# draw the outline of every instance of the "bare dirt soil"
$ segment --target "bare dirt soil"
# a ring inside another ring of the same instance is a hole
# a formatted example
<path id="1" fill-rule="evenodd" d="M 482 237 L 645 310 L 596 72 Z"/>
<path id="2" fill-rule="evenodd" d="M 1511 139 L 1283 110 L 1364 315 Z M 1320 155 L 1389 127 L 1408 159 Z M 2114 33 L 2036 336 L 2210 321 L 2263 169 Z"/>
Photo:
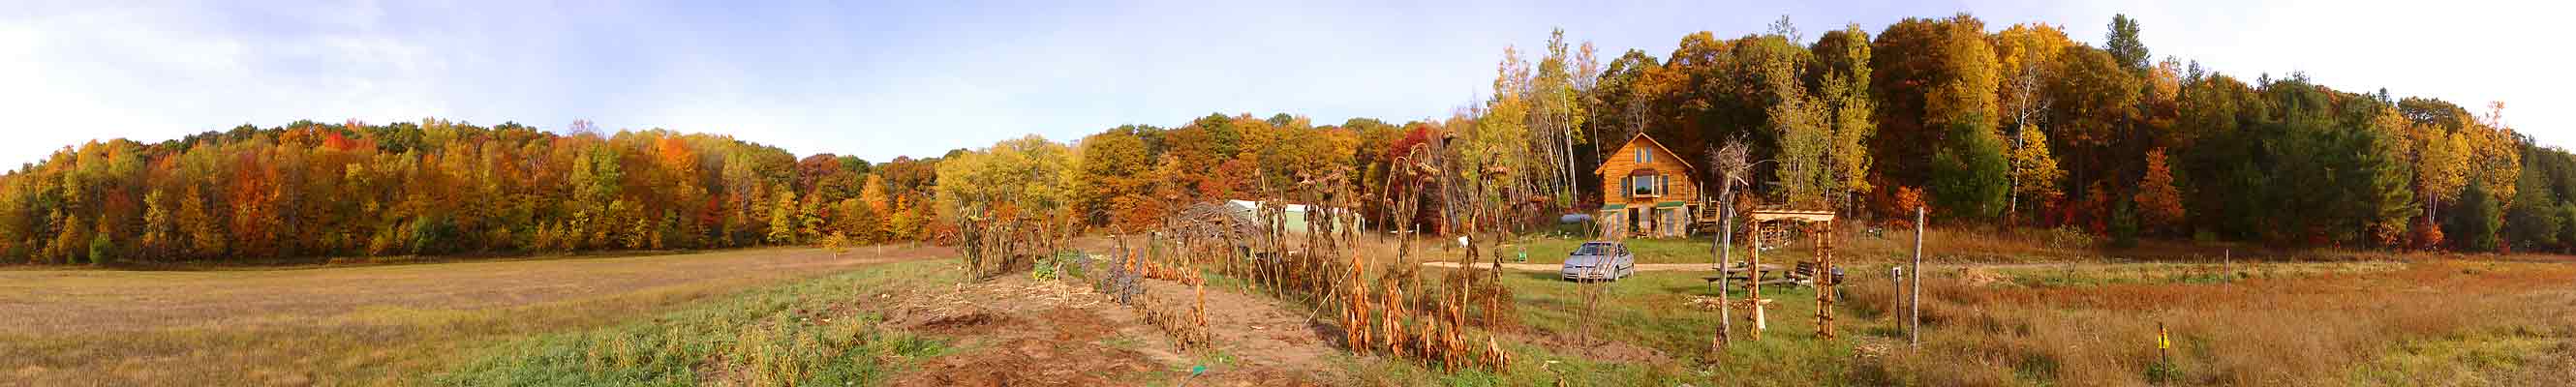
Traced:
<path id="1" fill-rule="evenodd" d="M 1008 276 L 986 282 L 887 295 L 905 300 L 888 312 L 888 325 L 953 340 L 954 352 L 931 358 L 923 366 L 897 377 L 894 385 L 985 386 L 1015 385 L 1070 386 L 1157 384 L 1293 386 L 1300 385 L 1336 385 L 1343 377 L 1331 374 L 1325 357 L 1334 351 L 1311 318 L 1285 311 L 1268 299 L 1211 290 L 1208 294 L 1210 331 L 1215 337 L 1213 349 L 1182 349 L 1144 319 L 1139 313 L 1083 286 L 1076 278 L 1062 282 L 1034 281 L 1024 276 Z M 1195 300 L 1196 294 L 1188 287 L 1164 281 L 1146 281 L 1150 296 L 1168 300 Z M 1192 377 L 1191 368 L 1205 365 L 1206 373 Z"/>
<path id="2" fill-rule="evenodd" d="M 1216 349 L 1246 364 L 1309 370 L 1324 366 L 1325 356 L 1338 352 L 1336 339 L 1343 335 L 1339 329 L 1314 316 L 1286 309 L 1275 299 L 1208 288 L 1205 293 L 1209 326 Z M 1147 281 L 1147 291 L 1162 299 L 1195 301 L 1197 293 L 1192 287 L 1166 281 Z"/>

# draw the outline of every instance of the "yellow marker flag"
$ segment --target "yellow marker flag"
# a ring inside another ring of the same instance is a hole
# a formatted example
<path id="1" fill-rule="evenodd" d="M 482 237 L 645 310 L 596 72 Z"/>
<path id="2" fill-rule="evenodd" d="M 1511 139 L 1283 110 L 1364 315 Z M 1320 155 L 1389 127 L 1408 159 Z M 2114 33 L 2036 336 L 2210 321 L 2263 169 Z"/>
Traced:
<path id="1" fill-rule="evenodd" d="M 2159 349 L 2170 349 L 2170 342 L 2168 333 L 2160 326 L 2157 341 Z"/>

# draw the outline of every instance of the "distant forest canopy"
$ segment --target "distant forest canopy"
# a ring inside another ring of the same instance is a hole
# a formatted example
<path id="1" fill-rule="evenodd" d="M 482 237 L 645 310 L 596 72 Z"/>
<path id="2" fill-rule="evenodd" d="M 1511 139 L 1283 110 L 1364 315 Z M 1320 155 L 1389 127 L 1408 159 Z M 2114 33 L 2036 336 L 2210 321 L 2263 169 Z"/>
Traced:
<path id="1" fill-rule="evenodd" d="M 1372 190 L 1385 186 L 1391 161 L 1418 144 L 1449 139 L 1449 159 L 1508 172 L 1509 183 L 1561 212 L 1599 207 L 1601 148 L 1642 132 L 1702 166 L 1720 144 L 1740 139 L 1758 162 L 1744 196 L 1767 204 L 1836 209 L 1865 219 L 1926 206 L 1946 222 L 2079 230 L 2127 241 L 2142 237 L 2245 241 L 2285 246 L 2483 251 L 2569 248 L 2576 238 L 2576 157 L 2503 127 L 2500 102 L 2477 112 L 2443 100 L 2330 90 L 2299 74 L 2243 80 L 2173 58 L 2152 60 L 2135 19 L 2115 17 L 2101 47 L 2078 43 L 2050 24 L 2026 23 L 1995 30 L 1964 13 L 1948 18 L 1909 18 L 1872 34 L 1853 24 L 1809 37 L 1783 17 L 1764 32 L 1723 40 L 1708 32 L 1689 34 L 1666 56 L 1634 49 L 1605 60 L 1589 43 L 1569 44 L 1559 30 L 1539 52 L 1504 48 L 1489 98 L 1444 117 L 1397 124 L 1365 118 L 1318 126 L 1302 117 L 1211 114 L 1171 129 L 1129 124 L 1063 144 L 1032 136 L 927 159 L 899 158 L 880 164 L 829 153 L 804 157 L 723 136 L 652 130 L 602 134 L 581 121 L 563 135 L 514 124 L 484 127 L 438 120 L 388 124 L 299 122 L 276 128 L 241 127 L 148 145 L 122 139 L 78 145 L 0 177 L 0 254 L 13 261 L 60 264 L 257 261 L 314 257 L 714 248 L 844 241 L 954 240 L 959 222 L 1018 218 L 1068 220 L 1093 229 L 1145 231 L 1187 203 L 1260 198 L 1259 191 L 1335 175 Z M 1394 222 L 1380 203 L 1360 209 L 1375 224 Z M 1451 221 L 1427 210 L 1411 223 L 1433 225 Z"/>
<path id="2" fill-rule="evenodd" d="M 720 136 L 655 130 L 622 131 L 608 137 L 579 121 L 563 136 L 516 124 L 482 127 L 429 118 L 417 123 L 328 125 L 306 121 L 268 130 L 246 126 L 153 144 L 121 140 L 87 143 L 0 177 L 0 253 L 35 263 L 113 263 L 258 260 L 365 255 L 462 254 L 630 249 L 694 249 L 800 243 L 838 232 L 845 238 L 879 240 L 916 237 L 929 222 L 930 183 L 937 161 L 901 158 L 882 164 L 826 154 L 799 159 L 784 150 Z"/>

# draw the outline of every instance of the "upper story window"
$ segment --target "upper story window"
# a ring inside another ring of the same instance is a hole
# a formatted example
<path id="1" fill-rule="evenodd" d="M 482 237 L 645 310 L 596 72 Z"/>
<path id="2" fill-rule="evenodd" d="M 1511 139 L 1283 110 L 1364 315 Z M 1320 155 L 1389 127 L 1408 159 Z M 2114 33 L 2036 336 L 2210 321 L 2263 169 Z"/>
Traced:
<path id="1" fill-rule="evenodd" d="M 1640 148 L 1635 150 L 1635 163 L 1646 163 L 1650 162 L 1650 158 L 1648 150 Z"/>

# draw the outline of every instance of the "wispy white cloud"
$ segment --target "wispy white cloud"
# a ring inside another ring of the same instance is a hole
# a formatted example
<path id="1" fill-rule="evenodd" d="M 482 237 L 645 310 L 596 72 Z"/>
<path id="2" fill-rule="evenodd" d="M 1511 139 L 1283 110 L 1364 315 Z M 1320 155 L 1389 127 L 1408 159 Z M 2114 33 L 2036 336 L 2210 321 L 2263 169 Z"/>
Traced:
<path id="1" fill-rule="evenodd" d="M 0 155 L 29 161 L 63 145 L 99 138 L 126 137 L 151 141 L 246 123 L 273 125 L 296 119 L 361 118 L 375 120 L 439 114 L 450 97 L 435 90 L 445 59 L 398 37 L 362 30 L 267 36 L 248 34 L 234 21 L 200 19 L 204 10 L 185 7 L 100 8 L 55 9 L 0 24 L 0 52 L 11 53 L 0 59 L 0 83 L 24 86 L 0 93 L 0 102 L 17 127 L 0 146 Z M 340 20 L 356 16 L 328 13 L 314 18 Z"/>
<path id="2" fill-rule="evenodd" d="M 2462 0 L 2434 2 L 2375 0 L 2345 1 L 2250 1 L 2194 0 L 2138 3 L 2058 3 L 2048 7 L 1976 6 L 1993 27 L 2032 19 L 2064 24 L 2071 37 L 2099 44 L 2111 14 L 2124 13 L 2142 20 L 2142 39 L 2158 58 L 2171 56 L 2249 80 L 2266 73 L 2277 78 L 2303 72 L 2319 84 L 2359 93 L 2385 88 L 2398 97 L 2415 96 L 2441 98 L 2483 114 L 2489 101 L 2505 101 L 2507 123 L 2547 145 L 2566 146 L 2576 143 L 2576 99 L 2563 92 L 2576 86 L 2576 78 L 2555 75 L 2571 55 L 2552 46 L 2553 20 L 2563 13 L 2561 7 L 2549 2 Z"/>
<path id="3" fill-rule="evenodd" d="M 0 116 L 12 119 L 0 133 L 0 160 L 34 160 L 62 145 L 110 136 L 157 140 L 247 123 L 270 127 L 297 119 L 400 121 L 436 116 L 485 124 L 514 121 L 548 128 L 587 118 L 610 128 L 660 128 L 725 133 L 802 153 L 835 152 L 882 160 L 898 155 L 929 155 L 1035 132 L 1060 141 L 1124 123 L 1172 125 L 1212 112 L 1304 114 L 1327 124 L 1356 116 L 1400 121 L 1440 116 L 1486 92 L 1503 46 L 1535 51 L 1551 27 L 1564 27 L 1572 39 L 1598 41 L 1605 60 L 1631 48 L 1662 57 L 1684 34 L 1707 29 L 1725 38 L 1755 32 L 1783 13 L 1811 32 L 1856 22 L 1873 31 L 1907 16 L 1939 17 L 1970 9 L 1997 29 L 2022 20 L 2063 24 L 2076 38 L 2098 42 L 2109 15 L 2123 11 L 2144 20 L 2150 49 L 2239 75 L 2301 71 L 2332 87 L 2440 97 L 2468 106 L 2508 100 L 2510 122 L 2552 144 L 2573 141 L 2568 77 L 2553 76 L 2566 55 L 2548 45 L 2549 5 L 2480 0 L 2431 3 L 2191 0 L 2139 4 L 1997 0 L 1950 3 L 1891 1 L 1827 4 L 1760 2 L 1630 2 L 1611 4 L 1212 4 L 1197 2 L 1101 4 L 813 4 L 373 3 L 176 2 L 124 6 L 55 1 L 0 12 Z"/>

